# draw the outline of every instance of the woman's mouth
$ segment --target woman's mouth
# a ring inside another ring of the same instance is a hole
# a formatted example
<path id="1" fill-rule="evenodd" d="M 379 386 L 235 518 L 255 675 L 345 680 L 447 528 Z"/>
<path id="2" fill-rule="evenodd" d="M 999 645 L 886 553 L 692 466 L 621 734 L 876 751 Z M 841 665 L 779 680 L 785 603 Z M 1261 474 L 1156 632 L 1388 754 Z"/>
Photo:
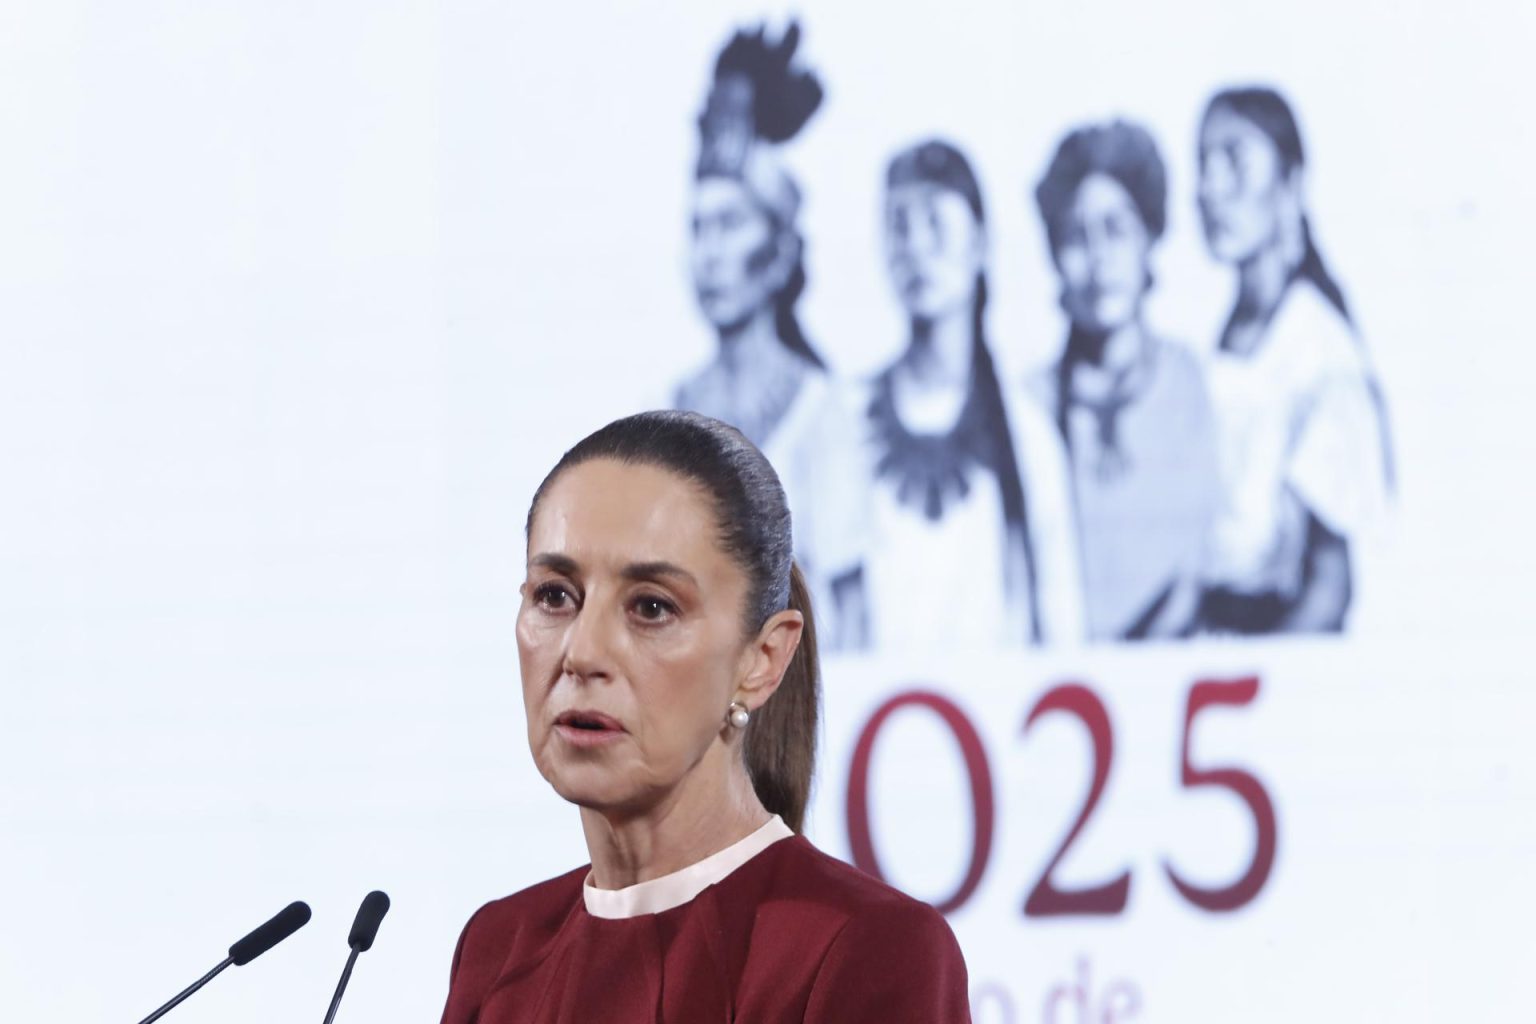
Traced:
<path id="1" fill-rule="evenodd" d="M 588 710 L 572 710 L 560 714 L 555 721 L 555 731 L 561 738 L 575 746 L 586 747 L 596 746 L 612 742 L 625 735 L 626 731 L 616 719 L 602 713 Z"/>

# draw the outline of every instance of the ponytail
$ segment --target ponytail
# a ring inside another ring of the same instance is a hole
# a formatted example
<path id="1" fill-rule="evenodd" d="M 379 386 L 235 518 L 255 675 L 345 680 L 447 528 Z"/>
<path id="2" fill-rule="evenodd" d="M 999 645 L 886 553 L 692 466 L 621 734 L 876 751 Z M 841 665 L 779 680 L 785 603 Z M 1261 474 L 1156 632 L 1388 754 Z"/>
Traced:
<path id="1" fill-rule="evenodd" d="M 815 625 L 809 591 L 799 565 L 791 565 L 789 608 L 801 612 L 804 622 L 800 640 L 778 688 L 771 698 L 754 712 L 744 734 L 744 755 L 748 772 L 759 800 L 770 813 L 778 814 L 795 833 L 802 832 L 814 770 L 820 698 L 820 678 Z"/>
<path id="2" fill-rule="evenodd" d="M 1015 449 L 1001 385 L 985 334 L 985 314 L 990 294 L 985 271 L 977 274 L 973 305 L 973 358 L 970 402 L 975 404 L 987 434 L 984 461 L 997 477 L 1005 522 L 1022 556 L 1023 579 L 1018 584 L 1027 602 L 1029 614 L 1029 636 L 1032 643 L 1040 644 L 1043 634 L 1039 605 L 1038 569 L 1028 506 L 1024 491 L 1018 454 Z M 1010 575 L 1010 587 L 1015 586 Z"/>

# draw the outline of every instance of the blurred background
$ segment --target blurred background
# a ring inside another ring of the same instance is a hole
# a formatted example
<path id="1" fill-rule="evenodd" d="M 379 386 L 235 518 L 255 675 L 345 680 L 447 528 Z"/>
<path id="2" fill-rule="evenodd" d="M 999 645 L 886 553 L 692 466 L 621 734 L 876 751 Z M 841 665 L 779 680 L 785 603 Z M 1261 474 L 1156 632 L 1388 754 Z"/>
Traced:
<path id="1" fill-rule="evenodd" d="M 969 959 L 976 1021 L 1503 1020 L 1528 1011 L 1536 789 L 1528 644 L 1532 485 L 1530 275 L 1532 12 L 1509 4 L 1161 2 L 831 4 L 189 3 L 59 2 L 0 5 L 0 1009 L 8 1019 L 136 1020 L 218 961 L 229 943 L 294 898 L 314 905 L 310 927 L 192 999 L 173 1019 L 228 1024 L 324 1011 L 361 895 L 384 888 L 395 903 L 338 1019 L 435 1021 L 458 931 L 476 906 L 586 861 L 575 811 L 549 792 L 526 755 L 514 636 L 528 499 L 563 449 L 616 415 L 675 402 L 737 420 L 780 465 L 832 635 L 812 841 L 945 909 Z"/>

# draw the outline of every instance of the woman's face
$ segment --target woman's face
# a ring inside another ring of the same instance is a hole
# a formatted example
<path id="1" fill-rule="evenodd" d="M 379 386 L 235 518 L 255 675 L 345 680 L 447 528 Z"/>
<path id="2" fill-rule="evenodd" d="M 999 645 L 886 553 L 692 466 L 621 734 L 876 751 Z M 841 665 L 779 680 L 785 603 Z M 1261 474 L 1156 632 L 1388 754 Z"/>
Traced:
<path id="1" fill-rule="evenodd" d="M 1202 127 L 1199 148 L 1200 174 L 1198 200 L 1206 238 L 1213 255 L 1222 262 L 1241 264 L 1282 241 L 1286 218 L 1299 217 L 1299 176 L 1288 173 L 1272 140 L 1253 123 L 1220 105 L 1211 110 Z"/>
<path id="2" fill-rule="evenodd" d="M 1062 217 L 1055 259 L 1063 284 L 1062 304 L 1074 325 L 1105 334 L 1137 319 L 1148 282 L 1151 238 L 1132 197 L 1115 177 L 1095 172 L 1082 180 Z"/>
<path id="3" fill-rule="evenodd" d="M 527 574 L 516 629 L 530 747 L 538 769 L 562 797 L 584 807 L 623 812 L 653 807 L 703 766 L 726 767 L 728 705 L 754 670 L 753 645 L 743 633 L 743 611 L 748 594 L 747 574 L 717 545 L 718 524 L 705 491 L 665 470 L 599 458 L 576 466 L 560 475 L 541 499 L 529 531 Z"/>
<path id="4" fill-rule="evenodd" d="M 724 177 L 706 177 L 695 184 L 691 225 L 691 268 L 698 301 L 706 318 L 719 330 L 741 326 L 773 299 L 786 283 L 793 262 L 794 246 L 790 233 L 778 230 L 773 220 L 740 182 Z"/>
<path id="5" fill-rule="evenodd" d="M 897 184 L 886 193 L 885 230 L 888 268 L 899 299 L 912 317 L 929 320 L 970 307 L 985 257 L 985 234 L 964 197 L 952 190 L 926 183 Z"/>

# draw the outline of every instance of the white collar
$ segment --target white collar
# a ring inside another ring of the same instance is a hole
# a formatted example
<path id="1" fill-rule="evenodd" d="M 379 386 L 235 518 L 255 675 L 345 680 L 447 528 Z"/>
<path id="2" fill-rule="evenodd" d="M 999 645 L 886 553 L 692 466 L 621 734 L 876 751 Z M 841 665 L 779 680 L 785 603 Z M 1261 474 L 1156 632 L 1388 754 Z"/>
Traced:
<path id="1" fill-rule="evenodd" d="M 675 872 L 617 890 L 603 890 L 593 886 L 590 871 L 582 887 L 585 908 L 591 916 L 607 919 L 619 919 L 659 913 L 682 905 L 690 901 L 706 888 L 721 881 L 770 845 L 795 833 L 775 814 L 768 822 L 737 842 L 698 862 Z"/>

